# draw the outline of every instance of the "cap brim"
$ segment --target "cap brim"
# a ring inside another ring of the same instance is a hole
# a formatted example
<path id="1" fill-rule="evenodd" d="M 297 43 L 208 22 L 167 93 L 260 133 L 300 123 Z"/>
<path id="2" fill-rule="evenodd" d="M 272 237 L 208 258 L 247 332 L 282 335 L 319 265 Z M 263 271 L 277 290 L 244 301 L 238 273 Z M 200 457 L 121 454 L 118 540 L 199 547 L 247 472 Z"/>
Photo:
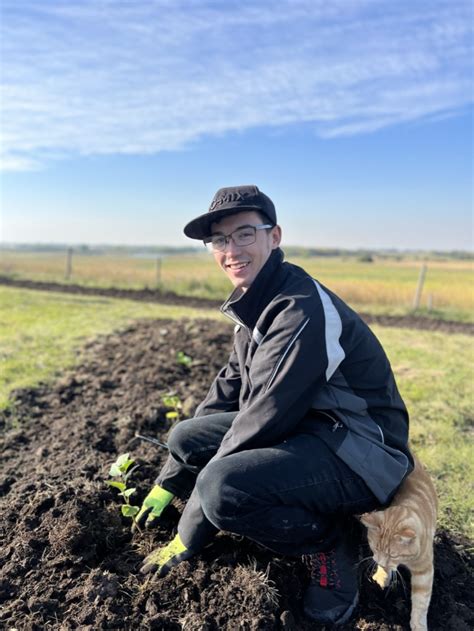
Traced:
<path id="1" fill-rule="evenodd" d="M 246 211 L 256 211 L 261 213 L 263 212 L 259 206 L 250 206 L 241 207 L 225 208 L 215 211 L 207 212 L 191 221 L 184 227 L 184 233 L 187 237 L 202 240 L 211 235 L 211 224 L 220 221 L 222 218 Z"/>

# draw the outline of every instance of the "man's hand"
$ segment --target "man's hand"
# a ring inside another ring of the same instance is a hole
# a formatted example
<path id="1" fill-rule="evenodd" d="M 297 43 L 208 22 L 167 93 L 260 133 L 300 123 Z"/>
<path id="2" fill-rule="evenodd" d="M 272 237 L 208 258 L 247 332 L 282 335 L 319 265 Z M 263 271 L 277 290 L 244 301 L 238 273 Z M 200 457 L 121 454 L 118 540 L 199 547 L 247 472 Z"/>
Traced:
<path id="1" fill-rule="evenodd" d="M 136 517 L 136 521 L 139 527 L 144 527 L 148 528 L 158 524 L 159 518 L 166 507 L 171 502 L 174 497 L 174 495 L 156 484 L 145 498 L 141 508 Z"/>
<path id="2" fill-rule="evenodd" d="M 145 558 L 141 568 L 142 573 L 147 574 L 154 571 L 159 578 L 164 577 L 170 570 L 173 567 L 179 563 L 191 557 L 194 553 L 187 549 L 181 540 L 178 533 L 175 538 L 164 547 L 156 549 Z"/>

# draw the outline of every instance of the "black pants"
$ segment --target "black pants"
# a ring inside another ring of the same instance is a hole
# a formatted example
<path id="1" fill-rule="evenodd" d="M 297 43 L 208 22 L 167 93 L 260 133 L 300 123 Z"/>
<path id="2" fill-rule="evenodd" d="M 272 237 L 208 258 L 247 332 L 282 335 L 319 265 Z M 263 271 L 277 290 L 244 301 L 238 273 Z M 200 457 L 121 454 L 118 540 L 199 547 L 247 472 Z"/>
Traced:
<path id="1" fill-rule="evenodd" d="M 178 531 L 184 544 L 189 548 L 197 550 L 208 543 L 218 529 L 249 537 L 278 553 L 297 556 L 331 548 L 340 536 L 347 516 L 380 508 L 379 502 L 360 477 L 353 472 L 315 435 L 301 433 L 293 435 L 279 444 L 269 447 L 243 451 L 209 462 L 216 452 L 236 413 L 232 412 L 195 418 L 178 423 L 171 432 L 168 441 L 170 455 L 157 480 L 157 484 L 181 498 L 191 493 L 178 527 Z"/>

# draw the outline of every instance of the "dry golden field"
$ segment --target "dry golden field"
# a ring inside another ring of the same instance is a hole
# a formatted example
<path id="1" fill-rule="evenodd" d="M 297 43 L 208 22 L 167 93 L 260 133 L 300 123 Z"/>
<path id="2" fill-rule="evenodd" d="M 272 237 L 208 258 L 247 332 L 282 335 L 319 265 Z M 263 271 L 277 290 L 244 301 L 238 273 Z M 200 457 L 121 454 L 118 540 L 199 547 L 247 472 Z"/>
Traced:
<path id="1" fill-rule="evenodd" d="M 230 288 L 225 276 L 216 266 L 211 256 L 206 253 L 191 255 L 171 255 L 158 259 L 128 256 L 96 255 L 73 253 L 72 273 L 68 281 L 65 277 L 66 265 L 66 253 L 41 253 L 10 251 L 2 251 L 0 255 L 0 274 L 45 281 L 68 282 L 89 285 L 137 288 L 159 286 L 163 289 L 186 295 L 224 299 Z M 288 260 L 303 267 L 316 278 L 338 294 L 355 308 L 368 310 L 372 312 L 405 313 L 412 309 L 422 261 L 406 257 L 402 259 L 375 257 L 373 262 L 363 262 L 355 257 L 343 257 L 293 257 Z M 467 260 L 444 260 L 434 259 L 425 261 L 427 270 L 420 306 L 421 312 L 428 312 L 437 317 L 474 321 L 474 262 Z"/>

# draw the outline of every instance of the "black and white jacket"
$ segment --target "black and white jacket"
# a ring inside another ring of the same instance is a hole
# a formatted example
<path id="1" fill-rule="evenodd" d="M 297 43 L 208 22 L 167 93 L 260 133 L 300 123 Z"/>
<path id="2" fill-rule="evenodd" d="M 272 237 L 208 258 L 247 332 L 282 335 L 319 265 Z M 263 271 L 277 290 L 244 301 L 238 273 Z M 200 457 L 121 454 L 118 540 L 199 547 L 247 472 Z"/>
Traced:
<path id="1" fill-rule="evenodd" d="M 226 434 L 214 459 L 244 450 L 277 444 L 293 433 L 301 431 L 317 433 L 351 469 L 361 476 L 382 504 L 388 503 L 404 478 L 413 469 L 413 461 L 408 448 L 408 413 L 396 385 L 389 361 L 381 345 L 371 330 L 347 304 L 300 268 L 283 261 L 283 253 L 279 248 L 273 252 L 247 292 L 235 290 L 220 310 L 236 323 L 234 347 L 227 364 L 216 377 L 205 399 L 197 409 L 195 417 L 225 411 L 238 411 L 231 428 Z"/>

